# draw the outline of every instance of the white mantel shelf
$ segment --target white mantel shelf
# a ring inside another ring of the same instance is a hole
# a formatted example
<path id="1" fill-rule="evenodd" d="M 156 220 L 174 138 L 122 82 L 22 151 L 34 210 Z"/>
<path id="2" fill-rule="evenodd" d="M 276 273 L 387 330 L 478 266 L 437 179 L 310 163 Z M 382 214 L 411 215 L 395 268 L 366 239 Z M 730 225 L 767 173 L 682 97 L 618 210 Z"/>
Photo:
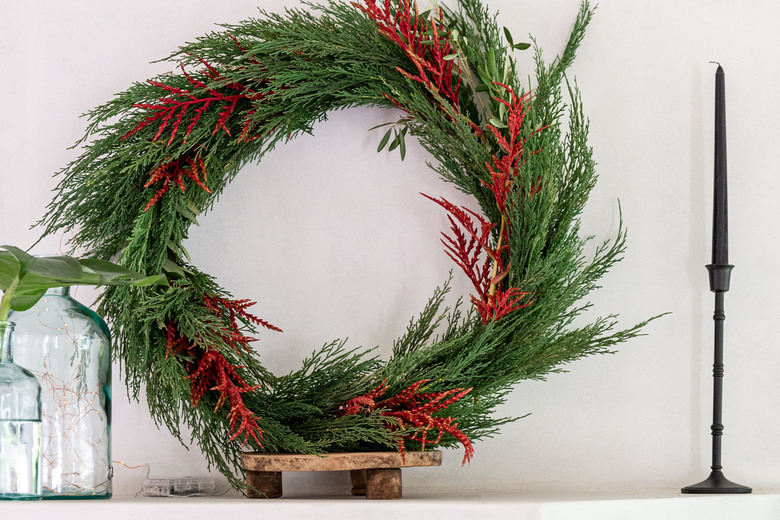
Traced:
<path id="1" fill-rule="evenodd" d="M 298 498 L 294 496 L 270 500 L 253 500 L 235 497 L 151 498 L 115 498 L 103 501 L 50 501 L 21 503 L 7 502 L 0 505 L 3 516 L 22 518 L 54 518 L 61 520 L 92 518 L 106 518 L 112 520 L 169 520 L 183 517 L 189 520 L 243 518 L 281 519 L 356 520 L 397 520 L 401 518 L 423 518 L 427 520 L 527 520 L 641 520 L 648 519 L 719 520 L 724 519 L 775 520 L 780 518 L 780 490 L 758 490 L 749 495 L 681 495 L 678 489 L 653 489 L 616 492 L 558 492 L 476 493 L 466 497 L 444 491 L 421 494 L 407 493 L 401 501 L 370 501 L 360 497 L 339 496 Z"/>

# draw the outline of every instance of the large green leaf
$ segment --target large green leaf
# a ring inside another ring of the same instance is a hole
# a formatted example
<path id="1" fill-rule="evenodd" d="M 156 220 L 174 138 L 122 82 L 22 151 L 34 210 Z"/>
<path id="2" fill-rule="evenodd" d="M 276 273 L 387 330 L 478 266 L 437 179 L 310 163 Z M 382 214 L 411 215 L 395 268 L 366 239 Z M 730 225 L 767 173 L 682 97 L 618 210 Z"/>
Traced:
<path id="1" fill-rule="evenodd" d="M 59 279 L 51 278 L 44 275 L 30 273 L 32 274 L 23 274 L 20 279 L 18 284 L 15 288 L 15 293 L 24 293 L 32 291 L 33 292 L 42 289 L 46 289 L 55 287 L 59 287 L 72 284 L 72 282 L 67 283 Z"/>
<path id="2" fill-rule="evenodd" d="M 12 298 L 10 306 L 12 311 L 24 311 L 33 307 L 46 292 L 46 289 L 40 289 L 33 292 L 15 293 Z"/>
<path id="3" fill-rule="evenodd" d="M 148 277 L 107 261 L 96 259 L 85 258 L 80 260 L 81 265 L 84 269 L 84 276 L 91 279 L 92 276 L 97 276 L 99 280 L 95 285 L 125 285 L 146 286 L 166 283 L 164 275 L 157 275 Z"/>
<path id="4" fill-rule="evenodd" d="M 21 269 L 21 264 L 16 257 L 7 251 L 0 250 L 0 290 L 5 291 L 15 282 L 18 282 Z"/>
<path id="5" fill-rule="evenodd" d="M 2 248 L 6 250 L 14 256 L 18 260 L 20 264 L 27 262 L 35 258 L 35 257 L 18 248 L 14 246 L 7 245 L 3 245 Z"/>
<path id="6" fill-rule="evenodd" d="M 64 282 L 71 281 L 77 282 L 83 278 L 83 270 L 79 260 L 66 256 L 48 256 L 44 257 L 34 257 L 22 264 L 23 281 L 25 282 L 28 274 L 37 275 L 43 278 L 47 278 Z"/>
<path id="7" fill-rule="evenodd" d="M 148 277 L 107 261 L 96 259 L 77 259 L 64 255 L 41 257 L 35 257 L 13 246 L 0 246 L 0 288 L 4 292 L 0 306 L 0 321 L 7 320 L 10 310 L 21 311 L 31 308 L 50 288 L 74 285 L 124 285 L 147 286 L 158 284 L 167 284 L 167 279 L 164 274 Z"/>

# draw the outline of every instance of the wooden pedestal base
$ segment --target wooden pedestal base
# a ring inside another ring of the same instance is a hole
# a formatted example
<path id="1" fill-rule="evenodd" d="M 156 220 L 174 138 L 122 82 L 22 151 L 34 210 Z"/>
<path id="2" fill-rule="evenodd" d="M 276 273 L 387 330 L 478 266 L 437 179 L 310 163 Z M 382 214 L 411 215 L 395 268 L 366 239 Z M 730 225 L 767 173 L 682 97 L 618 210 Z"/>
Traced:
<path id="1" fill-rule="evenodd" d="M 282 480 L 282 471 L 338 471 L 349 470 L 351 474 L 352 494 L 364 496 L 368 499 L 400 499 L 402 495 L 401 468 L 441 465 L 442 452 L 435 450 L 423 452 L 407 452 L 404 457 L 396 452 L 353 453 L 336 453 L 319 456 L 314 455 L 246 453 L 242 455 L 248 485 L 247 498 L 279 498 L 283 495 Z"/>

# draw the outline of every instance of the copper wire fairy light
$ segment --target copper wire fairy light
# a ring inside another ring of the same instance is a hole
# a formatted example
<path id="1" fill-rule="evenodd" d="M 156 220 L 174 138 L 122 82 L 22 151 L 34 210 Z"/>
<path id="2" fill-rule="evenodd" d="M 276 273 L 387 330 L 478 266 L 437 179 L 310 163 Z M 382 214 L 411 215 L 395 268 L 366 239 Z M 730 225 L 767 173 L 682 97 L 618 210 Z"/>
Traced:
<path id="1" fill-rule="evenodd" d="M 43 356 L 42 371 L 32 371 L 41 382 L 43 391 L 52 397 L 52 402 L 56 403 L 55 414 L 46 413 L 46 406 L 42 413 L 42 419 L 49 427 L 42 429 L 43 465 L 58 466 L 60 461 L 52 459 L 51 453 L 57 453 L 61 456 L 65 453 L 84 463 L 78 444 L 86 442 L 92 449 L 88 451 L 92 457 L 101 452 L 99 446 L 109 441 L 106 435 L 90 443 L 88 437 L 81 433 L 81 425 L 92 416 L 97 416 L 97 420 L 101 423 L 105 422 L 104 414 L 95 406 L 101 406 L 100 395 L 101 389 L 89 389 L 86 370 L 88 366 L 81 358 L 73 366 L 73 372 L 65 379 L 56 376 L 50 352 L 46 351 Z M 75 361 L 78 351 L 78 342 L 74 334 L 75 327 L 69 324 L 67 318 L 60 313 L 56 313 L 58 325 L 53 328 L 43 320 L 42 315 L 52 316 L 52 308 L 45 304 L 36 315 L 37 320 L 41 327 L 63 333 L 76 348 L 71 359 Z M 78 482 L 81 475 L 77 472 L 59 474 L 62 484 L 79 491 L 83 486 Z M 105 480 L 96 484 L 98 488 L 107 484 L 109 479 L 108 474 Z M 108 465 L 108 461 L 98 458 L 98 463 Z M 72 414 L 68 411 L 72 409 L 76 410 Z M 49 303 L 45 297 L 42 302 Z M 108 431 L 104 426 L 103 431 Z"/>

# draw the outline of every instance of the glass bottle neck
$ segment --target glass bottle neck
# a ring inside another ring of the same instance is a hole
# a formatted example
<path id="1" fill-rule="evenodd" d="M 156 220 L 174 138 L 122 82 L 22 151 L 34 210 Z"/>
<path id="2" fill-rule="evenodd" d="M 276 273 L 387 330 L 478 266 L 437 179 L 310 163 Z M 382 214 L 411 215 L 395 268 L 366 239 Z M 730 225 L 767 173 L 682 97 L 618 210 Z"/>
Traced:
<path id="1" fill-rule="evenodd" d="M 1 363 L 12 363 L 13 359 L 12 342 L 13 332 L 15 324 L 12 322 L 4 321 L 0 321 L 0 343 L 2 347 L 2 356 L 0 360 Z"/>
<path id="2" fill-rule="evenodd" d="M 56 287 L 47 289 L 45 294 L 50 295 L 69 296 L 70 288 L 70 287 L 65 286 L 67 287 Z"/>

